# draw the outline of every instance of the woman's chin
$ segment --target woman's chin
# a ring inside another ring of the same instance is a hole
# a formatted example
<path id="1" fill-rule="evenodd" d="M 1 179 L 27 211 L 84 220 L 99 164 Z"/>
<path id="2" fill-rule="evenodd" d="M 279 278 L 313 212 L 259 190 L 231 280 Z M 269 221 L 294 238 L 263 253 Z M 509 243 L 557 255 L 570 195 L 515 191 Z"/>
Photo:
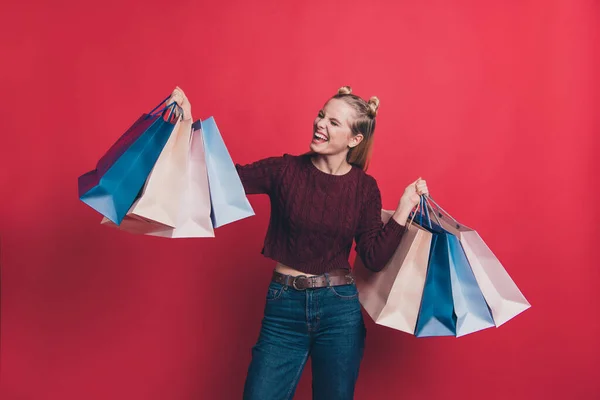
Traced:
<path id="1" fill-rule="evenodd" d="M 326 148 L 327 147 L 322 145 L 325 143 L 315 143 L 314 141 L 310 143 L 309 147 L 313 152 L 321 154 L 322 153 L 323 153 Z"/>

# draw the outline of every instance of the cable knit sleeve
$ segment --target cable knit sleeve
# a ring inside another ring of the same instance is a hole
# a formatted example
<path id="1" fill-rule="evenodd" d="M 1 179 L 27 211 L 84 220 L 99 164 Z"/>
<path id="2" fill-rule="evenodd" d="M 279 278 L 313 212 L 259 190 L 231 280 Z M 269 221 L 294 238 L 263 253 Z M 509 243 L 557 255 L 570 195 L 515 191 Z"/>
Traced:
<path id="1" fill-rule="evenodd" d="M 283 156 L 266 158 L 252 163 L 243 165 L 239 164 L 235 164 L 236 169 L 244 187 L 246 194 L 270 194 L 273 188 L 279 180 L 289 160 L 288 154 L 284 154 Z"/>
<path id="2" fill-rule="evenodd" d="M 374 178 L 367 175 L 367 181 L 364 186 L 365 190 L 357 231 L 355 237 L 357 254 L 362 260 L 366 268 L 376 272 L 382 270 L 395 252 L 405 231 L 405 227 L 399 224 L 392 218 L 384 226 L 381 216 L 382 204 L 380 191 Z"/>

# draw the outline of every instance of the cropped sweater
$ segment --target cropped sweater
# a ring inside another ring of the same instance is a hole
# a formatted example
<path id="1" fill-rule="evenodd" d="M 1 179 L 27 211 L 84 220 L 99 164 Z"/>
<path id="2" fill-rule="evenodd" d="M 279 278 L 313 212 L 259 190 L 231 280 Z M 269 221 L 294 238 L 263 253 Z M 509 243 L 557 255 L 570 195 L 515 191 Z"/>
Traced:
<path id="1" fill-rule="evenodd" d="M 344 268 L 350 269 L 349 257 L 354 239 L 356 242 L 356 251 L 366 267 L 374 271 L 379 271 L 386 265 L 398 246 L 405 229 L 392 218 L 384 226 L 381 216 L 382 202 L 379 188 L 375 179 L 356 166 L 344 175 L 334 175 L 323 172 L 314 165 L 309 155 L 296 156 L 286 154 L 282 156 L 265 158 L 256 162 L 244 165 L 235 165 L 247 195 L 266 194 L 270 197 L 271 211 L 269 224 L 261 253 L 265 256 L 302 272 L 310 274 L 321 274 L 335 269 Z"/>

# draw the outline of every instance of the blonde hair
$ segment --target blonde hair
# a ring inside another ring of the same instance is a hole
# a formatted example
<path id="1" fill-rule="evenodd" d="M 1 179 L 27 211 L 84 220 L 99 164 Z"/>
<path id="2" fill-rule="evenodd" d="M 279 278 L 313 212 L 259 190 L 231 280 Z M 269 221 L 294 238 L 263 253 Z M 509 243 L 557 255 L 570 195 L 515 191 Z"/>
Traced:
<path id="1" fill-rule="evenodd" d="M 376 118 L 380 102 L 376 96 L 373 96 L 367 101 L 352 93 L 351 86 L 342 86 L 332 98 L 343 100 L 355 110 L 355 119 L 351 125 L 351 130 L 354 135 L 363 134 L 363 139 L 357 146 L 350 148 L 347 157 L 348 163 L 352 164 L 366 171 L 371 158 L 376 122 Z"/>

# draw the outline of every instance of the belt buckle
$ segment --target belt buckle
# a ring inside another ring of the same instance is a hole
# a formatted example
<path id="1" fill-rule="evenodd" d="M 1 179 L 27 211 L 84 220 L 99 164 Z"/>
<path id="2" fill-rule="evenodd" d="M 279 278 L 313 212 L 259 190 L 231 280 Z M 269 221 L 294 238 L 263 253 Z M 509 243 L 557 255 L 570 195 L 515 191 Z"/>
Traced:
<path id="1" fill-rule="evenodd" d="M 292 281 L 292 285 L 294 289 L 299 290 L 299 291 L 306 290 L 306 288 L 298 288 L 296 285 L 297 279 L 298 281 L 301 277 L 303 279 L 308 280 L 308 277 L 305 275 L 298 275 L 297 277 L 296 275 Z"/>
<path id="2" fill-rule="evenodd" d="M 355 283 L 355 280 L 353 275 L 351 274 L 349 274 L 344 277 L 349 278 L 350 278 L 350 282 L 346 284 L 349 284 L 350 285 Z"/>

